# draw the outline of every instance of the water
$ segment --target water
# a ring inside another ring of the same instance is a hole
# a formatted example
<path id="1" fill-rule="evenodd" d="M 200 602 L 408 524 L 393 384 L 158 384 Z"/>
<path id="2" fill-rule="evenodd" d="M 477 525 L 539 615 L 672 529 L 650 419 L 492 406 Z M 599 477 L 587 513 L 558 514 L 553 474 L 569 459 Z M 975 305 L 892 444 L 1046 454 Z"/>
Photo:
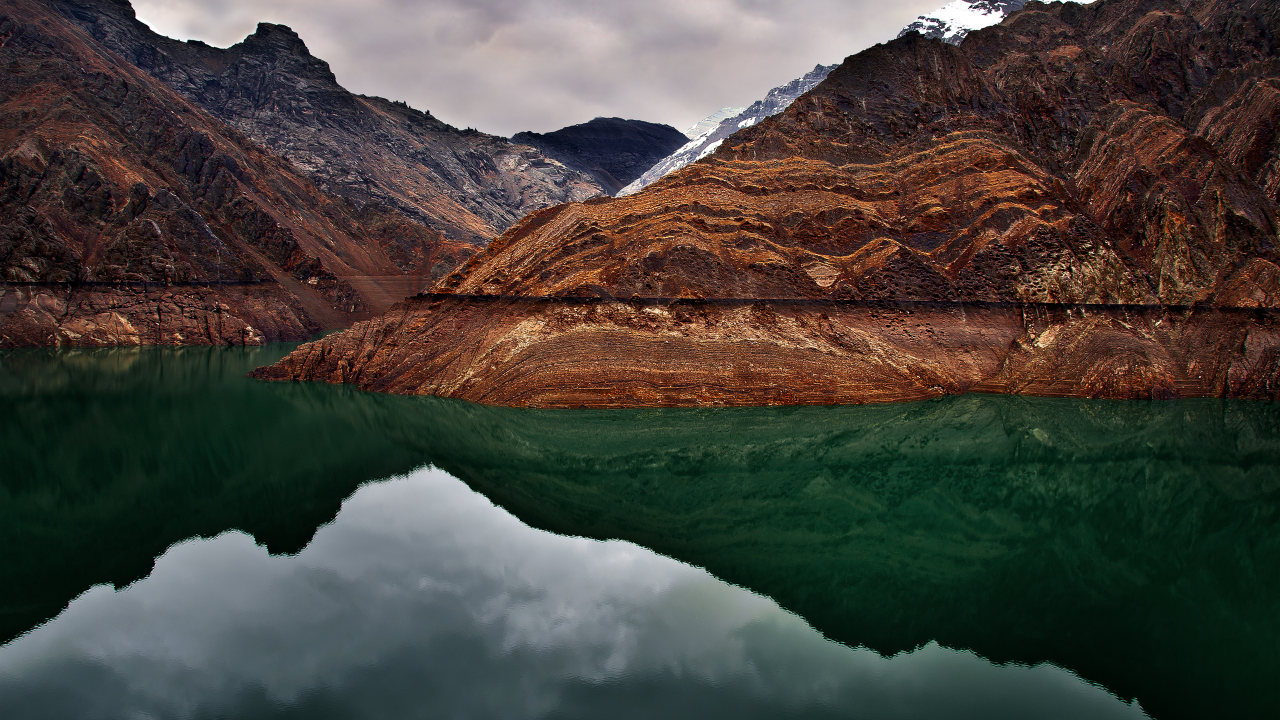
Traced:
<path id="1" fill-rule="evenodd" d="M 974 396 L 898 405 L 698 411 L 534 411 L 488 408 L 438 399 L 385 397 L 322 385 L 255 383 L 242 374 L 284 350 L 194 349 L 83 352 L 24 351 L 0 354 L 0 642 L 0 703 L 6 717 L 706 717 L 1129 717 L 1274 716 L 1280 672 L 1280 410 L 1271 404 L 1206 401 L 1127 403 Z"/>

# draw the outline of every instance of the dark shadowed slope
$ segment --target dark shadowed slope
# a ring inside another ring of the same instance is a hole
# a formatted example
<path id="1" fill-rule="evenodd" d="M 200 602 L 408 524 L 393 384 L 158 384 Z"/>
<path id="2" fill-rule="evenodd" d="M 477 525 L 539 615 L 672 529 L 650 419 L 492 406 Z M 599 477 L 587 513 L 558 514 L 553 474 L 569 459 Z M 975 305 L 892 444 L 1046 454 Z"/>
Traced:
<path id="1" fill-rule="evenodd" d="M 513 142 L 534 146 L 570 167 L 589 174 L 612 196 L 651 167 L 687 142 L 685 135 L 671 126 L 640 121 L 598 117 L 588 122 L 543 134 L 528 132 L 519 133 L 512 137 Z"/>

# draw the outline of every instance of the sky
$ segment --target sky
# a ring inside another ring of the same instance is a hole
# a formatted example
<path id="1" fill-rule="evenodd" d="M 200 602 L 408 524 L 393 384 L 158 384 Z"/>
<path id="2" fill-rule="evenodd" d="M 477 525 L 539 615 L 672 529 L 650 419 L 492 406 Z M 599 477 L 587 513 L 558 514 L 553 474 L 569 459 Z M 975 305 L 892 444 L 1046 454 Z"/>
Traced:
<path id="1" fill-rule="evenodd" d="M 299 33 L 313 55 L 327 61 L 342 85 L 354 92 L 404 101 L 453 125 L 507 136 L 523 130 L 546 132 L 604 115 L 666 123 L 682 130 L 724 106 L 742 107 L 820 64 L 832 64 L 867 47 L 890 40 L 915 17 L 940 7 L 944 0 L 603 0 L 200 0 L 132 0 L 137 16 L 159 33 L 179 39 L 196 39 L 225 48 L 251 34 L 259 21 L 286 24 Z"/>

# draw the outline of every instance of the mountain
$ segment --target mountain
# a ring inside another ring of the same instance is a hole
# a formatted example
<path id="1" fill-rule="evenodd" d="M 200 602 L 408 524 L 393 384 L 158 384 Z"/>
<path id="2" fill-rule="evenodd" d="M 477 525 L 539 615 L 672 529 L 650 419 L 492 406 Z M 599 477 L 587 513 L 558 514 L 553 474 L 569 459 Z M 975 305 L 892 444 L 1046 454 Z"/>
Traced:
<path id="1" fill-rule="evenodd" d="M 598 117 L 588 122 L 544 134 L 521 132 L 512 137 L 512 142 L 534 147 L 571 168 L 590 175 L 610 196 L 686 142 L 685 135 L 671 126 L 640 121 Z"/>
<path id="2" fill-rule="evenodd" d="M 296 33 L 284 26 L 264 23 L 241 43 L 223 50 L 198 42 L 181 42 L 158 35 L 136 19 L 128 0 L 51 0 L 53 7 L 86 30 L 94 39 L 256 142 L 287 159 L 325 191 L 350 199 L 360 207 L 370 202 L 384 205 L 453 239 L 482 245 L 532 210 L 600 195 L 603 189 L 588 176 L 569 169 L 535 149 L 472 130 L 459 130 L 402 103 L 352 94 L 338 84 L 327 63 L 312 56 Z"/>
<path id="3" fill-rule="evenodd" d="M 645 172 L 640 178 L 623 188 L 617 195 L 630 195 L 651 184 L 667 174 L 705 157 L 715 151 L 723 140 L 740 129 L 748 127 L 785 109 L 800 96 L 820 83 L 835 66 L 818 66 L 804 76 L 786 85 L 772 89 L 764 98 L 745 110 L 724 115 L 731 108 L 725 108 L 694 126 L 688 132 L 689 142 Z M 959 44 L 970 31 L 999 23 L 1008 14 L 1022 8 L 1027 0 L 957 0 L 926 16 L 921 16 L 903 29 L 898 37 L 915 32 L 953 44 Z"/>
<path id="4" fill-rule="evenodd" d="M 733 108 L 724 108 L 690 128 L 689 133 L 702 130 L 669 155 L 651 166 L 616 194 L 622 196 L 633 194 L 668 174 L 708 155 L 716 150 L 725 138 L 742 128 L 748 127 L 783 110 L 802 94 L 821 82 L 835 66 L 818 66 L 805 75 L 787 84 L 771 89 L 762 100 L 757 101 L 747 108 L 713 123 L 719 117 Z"/>
<path id="5" fill-rule="evenodd" d="M 914 33 L 854 55 L 785 111 L 729 137 L 713 154 L 633 196 L 567 205 L 534 213 L 471 259 L 430 294 L 405 302 L 382 317 L 300 349 L 260 376 L 356 383 L 365 389 L 443 395 L 496 404 L 573 407 L 857 402 L 913 399 L 974 390 L 1087 397 L 1280 396 L 1280 335 L 1273 318 L 1280 301 L 1280 134 L 1280 7 L 1264 0 L 1101 0 L 1090 5 L 1031 2 L 998 25 L 975 31 L 958 47 Z"/>
<path id="6" fill-rule="evenodd" d="M 901 37 L 911 32 L 917 32 L 927 37 L 941 40 L 951 44 L 960 44 L 969 32 L 996 24 L 1012 12 L 1022 9 L 1027 0 L 955 0 L 927 15 L 922 15 L 903 29 L 897 37 Z"/>
<path id="7" fill-rule="evenodd" d="M 14 0 L 0 10 L 0 60 L 6 69 L 0 90 L 0 345 L 235 344 L 300 339 L 378 312 L 450 270 L 476 250 L 373 203 L 361 208 L 319 189 L 289 164 L 106 48 L 43 3 Z"/>

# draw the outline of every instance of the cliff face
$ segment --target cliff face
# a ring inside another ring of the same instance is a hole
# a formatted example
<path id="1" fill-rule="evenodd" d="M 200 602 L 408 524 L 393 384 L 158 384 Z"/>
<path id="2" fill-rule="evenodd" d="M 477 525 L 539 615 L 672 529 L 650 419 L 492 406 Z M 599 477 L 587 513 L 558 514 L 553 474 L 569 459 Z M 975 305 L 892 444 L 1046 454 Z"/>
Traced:
<path id="1" fill-rule="evenodd" d="M 296 33 L 287 27 L 264 23 L 241 43 L 226 49 L 161 37 L 138 21 L 126 0 L 53 0 L 53 6 L 105 46 L 258 143 L 288 159 L 322 189 L 360 204 L 382 204 L 455 240 L 484 244 L 532 210 L 601 195 L 601 187 L 589 176 L 566 167 L 536 149 L 472 130 L 459 130 L 402 103 L 356 95 L 342 88 L 325 62 L 312 56 Z"/>
<path id="2" fill-rule="evenodd" d="M 611 195 L 638 177 L 656 163 L 687 142 L 685 135 L 671 126 L 618 118 L 596 118 L 588 122 L 544 134 L 523 132 L 512 137 L 512 142 L 533 146 L 569 167 L 586 173 L 593 178 Z"/>
<path id="3" fill-rule="evenodd" d="M 0 345 L 225 343 L 304 338 L 319 329 L 337 327 L 381 311 L 475 251 L 391 212 L 368 205 L 363 210 L 319 190 L 285 161 L 274 156 L 103 47 L 47 7 L 27 0 L 14 0 L 0 14 L 0 60 L 7 70 L 0 84 L 0 328 Z"/>
<path id="4" fill-rule="evenodd" d="M 783 113 L 728 138 L 715 154 L 634 196 L 543 210 L 513 228 L 440 285 L 454 300 L 409 302 L 377 321 L 297 352 L 263 375 L 354 382 L 368 388 L 449 395 L 505 404 L 617 406 L 773 402 L 843 402 L 911 398 L 970 390 L 1109 397 L 1278 396 L 1280 340 L 1271 329 L 1280 286 L 1277 252 L 1276 105 L 1280 11 L 1265 2 L 1115 0 L 1090 5 L 1030 3 L 1000 25 L 973 33 L 958 47 L 912 34 L 852 57 Z M 504 306 L 498 319 L 464 310 L 494 297 L 553 297 L 540 304 Z"/>

